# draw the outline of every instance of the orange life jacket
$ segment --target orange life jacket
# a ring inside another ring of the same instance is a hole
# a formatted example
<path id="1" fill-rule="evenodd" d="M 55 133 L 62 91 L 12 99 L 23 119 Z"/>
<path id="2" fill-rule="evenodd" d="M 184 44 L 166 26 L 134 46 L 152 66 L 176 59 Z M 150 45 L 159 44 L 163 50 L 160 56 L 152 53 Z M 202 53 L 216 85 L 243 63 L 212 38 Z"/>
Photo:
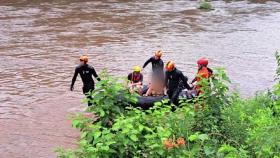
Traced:
<path id="1" fill-rule="evenodd" d="M 196 80 L 197 82 L 201 81 L 202 77 L 203 78 L 207 79 L 212 76 L 212 72 L 210 71 L 209 70 L 207 67 L 201 67 L 203 68 L 199 69 L 198 73 L 197 71 Z M 197 90 L 198 94 L 200 94 L 203 92 L 200 90 L 201 86 L 200 85 L 196 85 L 195 88 Z"/>
<path id="2" fill-rule="evenodd" d="M 198 83 L 201 79 L 202 78 L 208 79 L 212 74 L 211 71 L 210 73 L 207 67 L 202 67 L 197 73 L 196 80 Z"/>

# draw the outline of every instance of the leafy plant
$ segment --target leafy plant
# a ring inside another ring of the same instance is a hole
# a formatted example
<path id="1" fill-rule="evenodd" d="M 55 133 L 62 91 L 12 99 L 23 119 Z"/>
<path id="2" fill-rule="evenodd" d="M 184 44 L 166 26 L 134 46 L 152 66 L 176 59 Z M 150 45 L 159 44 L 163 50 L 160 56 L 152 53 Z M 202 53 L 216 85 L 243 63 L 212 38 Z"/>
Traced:
<path id="1" fill-rule="evenodd" d="M 59 147 L 56 152 L 60 158 L 72 158 L 76 157 L 83 158 L 93 157 L 100 158 L 118 158 L 131 157 L 138 158 L 157 157 L 161 158 L 165 157 L 169 158 L 173 157 L 226 158 L 275 158 L 280 157 L 280 139 L 279 135 L 280 131 L 280 83 L 277 83 L 273 91 L 265 93 L 258 93 L 254 97 L 247 99 L 243 99 L 236 93 L 228 93 L 229 89 L 228 86 L 230 82 L 224 70 L 222 69 L 215 69 L 214 77 L 207 79 L 203 79 L 198 83 L 201 87 L 202 92 L 200 96 L 191 101 L 180 100 L 179 105 L 174 112 L 168 100 L 164 100 L 156 103 L 151 109 L 144 111 L 133 106 L 137 100 L 135 95 L 130 93 L 118 80 L 106 74 L 102 77 L 102 81 L 98 83 L 96 89 L 91 93 L 93 106 L 89 108 L 89 113 L 85 114 L 80 114 L 71 117 L 73 126 L 81 130 L 81 136 L 77 149 L 73 150 L 65 150 Z M 276 57 L 278 64 L 280 63 L 280 56 L 276 52 Z M 280 76 L 280 65 L 279 65 L 276 74 Z"/>
<path id="2" fill-rule="evenodd" d="M 89 94 L 93 99 L 89 101 L 94 105 L 90 107 L 89 107 L 88 111 L 93 112 L 99 117 L 103 126 L 111 126 L 113 120 L 119 115 L 125 112 L 125 107 L 129 106 L 137 102 L 137 99 L 135 95 L 130 94 L 130 93 L 122 83 L 121 85 L 120 79 L 116 78 L 113 78 L 110 76 L 105 72 L 101 75 L 102 80 L 97 83 L 96 88 L 93 92 Z"/>
<path id="3" fill-rule="evenodd" d="M 213 10 L 214 9 L 210 2 L 205 1 L 207 0 L 203 0 L 199 2 L 199 6 L 198 9 L 211 10 Z"/>

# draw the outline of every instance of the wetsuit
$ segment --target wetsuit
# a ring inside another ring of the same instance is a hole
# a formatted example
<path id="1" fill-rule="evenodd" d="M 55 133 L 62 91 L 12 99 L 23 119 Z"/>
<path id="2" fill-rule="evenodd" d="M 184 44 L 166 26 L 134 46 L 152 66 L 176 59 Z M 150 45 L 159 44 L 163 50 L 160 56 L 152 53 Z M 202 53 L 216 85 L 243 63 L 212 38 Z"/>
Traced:
<path id="1" fill-rule="evenodd" d="M 164 70 L 163 72 L 164 65 L 164 61 L 163 63 L 162 59 L 155 59 L 155 57 L 152 57 L 146 61 L 143 66 L 143 70 L 151 61 L 152 65 L 153 76 L 159 77 L 163 79 L 164 77 Z"/>
<path id="2" fill-rule="evenodd" d="M 128 80 L 133 82 L 134 83 L 143 82 L 143 75 L 140 73 L 130 73 L 128 76 Z"/>
<path id="3" fill-rule="evenodd" d="M 76 67 L 74 75 L 72 79 L 71 87 L 71 91 L 72 90 L 78 74 L 79 74 L 82 80 L 83 84 L 83 93 L 85 94 L 93 90 L 94 90 L 95 86 L 94 79 L 93 81 L 92 74 L 99 82 L 100 80 L 100 79 L 97 74 L 94 68 L 91 66 L 87 64 L 83 64 L 85 65 L 80 65 Z M 91 106 L 91 104 L 92 103 L 88 102 L 88 106 Z M 90 99 L 92 98 L 88 96 L 89 100 Z"/>
<path id="4" fill-rule="evenodd" d="M 181 90 L 186 89 L 188 88 L 184 86 L 187 86 L 185 85 L 183 80 L 180 80 L 179 83 L 178 88 Z M 188 77 L 186 76 L 184 76 L 186 80 L 187 81 L 188 81 Z"/>
<path id="5" fill-rule="evenodd" d="M 187 82 L 187 78 L 185 77 L 181 71 L 175 68 L 173 71 L 166 71 L 165 80 L 165 84 L 168 89 L 167 93 L 169 98 L 170 99 L 172 103 L 176 104 L 177 102 L 180 91 L 182 90 L 179 85 L 182 85 L 189 90 L 191 89 L 191 88 Z"/>

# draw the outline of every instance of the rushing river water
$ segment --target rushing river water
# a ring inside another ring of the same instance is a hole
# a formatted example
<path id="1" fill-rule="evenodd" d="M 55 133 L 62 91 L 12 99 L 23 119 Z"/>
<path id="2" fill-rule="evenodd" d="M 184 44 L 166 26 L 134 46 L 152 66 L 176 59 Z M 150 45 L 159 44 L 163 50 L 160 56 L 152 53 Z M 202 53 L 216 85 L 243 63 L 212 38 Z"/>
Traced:
<path id="1" fill-rule="evenodd" d="M 69 133 L 69 123 L 63 121 L 72 109 L 80 106 L 81 92 L 81 80 L 76 81 L 75 92 L 69 92 L 69 87 L 72 75 L 79 56 L 84 53 L 89 54 L 90 62 L 98 72 L 105 68 L 112 74 L 116 76 L 125 76 L 134 65 L 142 65 L 157 49 L 164 52 L 163 61 L 174 60 L 179 68 L 191 79 L 196 71 L 196 60 L 203 56 L 210 58 L 210 67 L 225 67 L 232 82 L 232 88 L 240 91 L 243 96 L 251 96 L 257 91 L 272 87 L 276 64 L 274 58 L 275 51 L 280 48 L 280 3 L 272 1 L 240 1 L 234 2 L 214 1 L 215 11 L 204 11 L 196 9 L 198 1 L 176 0 L 171 1 L 147 0 L 143 1 L 113 0 L 106 1 L 66 0 L 46 2 L 42 1 L 8 1 L 0 0 L 0 132 L 0 153 L 6 157 L 53 157 L 52 148 L 59 145 L 67 145 L 78 136 L 74 131 Z M 150 67 L 146 68 L 145 75 L 149 72 Z"/>

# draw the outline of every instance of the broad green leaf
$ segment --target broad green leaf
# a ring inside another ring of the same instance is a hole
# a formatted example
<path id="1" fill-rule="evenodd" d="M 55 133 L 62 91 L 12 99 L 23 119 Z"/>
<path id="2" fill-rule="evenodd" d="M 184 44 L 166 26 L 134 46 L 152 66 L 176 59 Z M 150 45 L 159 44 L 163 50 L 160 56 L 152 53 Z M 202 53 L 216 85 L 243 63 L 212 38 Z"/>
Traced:
<path id="1" fill-rule="evenodd" d="M 215 153 L 215 150 L 214 150 L 207 146 L 205 146 L 204 149 L 204 153 L 208 156 Z"/>
<path id="2" fill-rule="evenodd" d="M 86 137 L 88 133 L 89 132 L 83 132 L 81 135 L 81 137 L 82 139 Z"/>
<path id="3" fill-rule="evenodd" d="M 139 140 L 138 139 L 136 135 L 133 134 L 129 136 L 130 139 L 135 142 Z"/>
<path id="4" fill-rule="evenodd" d="M 94 139 L 96 139 L 100 137 L 101 136 L 101 132 L 99 131 L 94 131 L 93 133 Z"/>
<path id="5" fill-rule="evenodd" d="M 190 135 L 188 139 L 192 142 L 197 140 L 198 139 L 198 135 L 196 134 L 192 134 L 194 135 Z"/>
<path id="6" fill-rule="evenodd" d="M 72 121 L 72 123 L 73 127 L 77 128 L 77 127 L 80 122 L 79 120 L 76 120 Z"/>
<path id="7" fill-rule="evenodd" d="M 105 151 L 109 151 L 110 147 L 109 149 L 109 146 L 101 146 L 100 149 Z"/>
<path id="8" fill-rule="evenodd" d="M 154 105 L 157 106 L 161 106 L 163 104 L 160 102 L 155 102 Z"/>
<path id="9" fill-rule="evenodd" d="M 99 113 L 100 113 L 100 117 L 106 116 L 105 115 L 105 114 L 104 110 L 100 110 Z"/>
<path id="10" fill-rule="evenodd" d="M 206 134 L 201 134 L 197 137 L 201 140 L 204 141 L 209 139 L 208 135 Z"/>

